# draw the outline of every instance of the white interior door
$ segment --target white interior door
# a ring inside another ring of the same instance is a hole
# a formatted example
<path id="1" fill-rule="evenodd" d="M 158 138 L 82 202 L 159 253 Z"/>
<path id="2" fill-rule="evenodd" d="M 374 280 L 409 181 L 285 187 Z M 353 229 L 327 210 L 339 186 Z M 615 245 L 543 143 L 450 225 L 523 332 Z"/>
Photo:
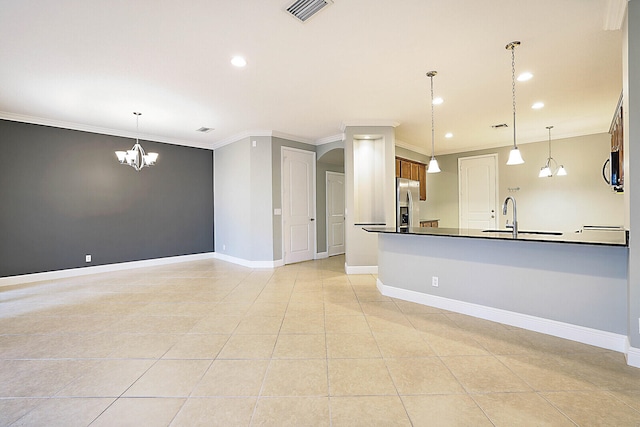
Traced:
<path id="1" fill-rule="evenodd" d="M 345 253 L 345 214 L 344 210 L 345 204 L 345 194 L 344 173 L 326 172 L 326 186 L 327 208 L 327 244 L 328 256 L 331 256 Z"/>
<path id="2" fill-rule="evenodd" d="M 459 227 L 467 229 L 497 229 L 497 154 L 490 155 L 462 158 L 458 159 L 459 169 L 459 206 L 460 212 Z"/>
<path id="3" fill-rule="evenodd" d="M 282 184 L 284 263 L 287 264 L 314 259 L 315 249 L 315 235 L 316 231 L 315 220 L 315 153 L 301 150 L 297 150 L 282 147 Z"/>

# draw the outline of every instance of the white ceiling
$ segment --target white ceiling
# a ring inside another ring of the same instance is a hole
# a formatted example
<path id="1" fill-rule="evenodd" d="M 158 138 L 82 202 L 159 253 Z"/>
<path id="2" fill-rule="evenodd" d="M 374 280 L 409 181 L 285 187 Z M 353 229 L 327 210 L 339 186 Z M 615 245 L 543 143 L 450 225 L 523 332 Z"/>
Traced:
<path id="1" fill-rule="evenodd" d="M 280 0 L 57 0 L 0 0 L 0 117 L 123 134 L 135 132 L 134 111 L 141 111 L 140 134 L 162 141 L 211 148 L 248 134 L 273 132 L 316 144 L 337 139 L 343 123 L 397 122 L 396 138 L 418 151 L 429 152 L 431 142 L 428 70 L 436 70 L 435 94 L 444 98 L 444 104 L 435 107 L 436 154 L 464 151 L 474 148 L 503 146 L 512 144 L 511 55 L 504 45 L 518 39 L 522 44 L 516 51 L 516 73 L 531 71 L 534 79 L 516 84 L 518 144 L 547 139 L 547 125 L 554 125 L 553 138 L 607 132 L 622 88 L 622 31 L 604 31 L 604 23 L 624 0 L 337 0 L 303 24 L 283 11 L 292 1 Z M 229 59 L 239 53 L 249 61 L 244 69 L 233 68 Z M 529 108 L 537 100 L 547 104 L 541 111 Z M 206 135 L 195 131 L 202 126 L 216 128 Z M 509 123 L 508 129 L 491 129 L 497 123 Z M 455 134 L 451 140 L 443 137 L 446 131 Z"/>

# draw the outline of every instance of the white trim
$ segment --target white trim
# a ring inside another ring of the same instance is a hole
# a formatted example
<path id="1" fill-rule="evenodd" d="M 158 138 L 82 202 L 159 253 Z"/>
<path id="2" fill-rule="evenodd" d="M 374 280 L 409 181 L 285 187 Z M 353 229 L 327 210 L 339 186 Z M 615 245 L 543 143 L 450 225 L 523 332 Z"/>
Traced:
<path id="1" fill-rule="evenodd" d="M 148 134 L 143 134 L 131 131 L 108 128 L 58 120 L 33 116 L 17 114 L 4 111 L 0 111 L 0 119 L 25 123 L 48 126 L 58 128 L 75 130 L 105 135 L 108 135 L 142 140 L 165 143 L 175 145 L 193 147 L 212 150 L 210 142 L 199 142 L 174 138 L 169 138 L 161 136 Z"/>
<path id="2" fill-rule="evenodd" d="M 416 146 L 397 139 L 395 141 L 395 146 L 403 148 L 416 153 L 424 155 L 430 157 L 430 152 L 425 148 Z"/>
<path id="3" fill-rule="evenodd" d="M 626 355 L 627 365 L 635 367 L 640 368 L 640 348 L 635 348 L 630 346 L 630 344 L 627 338 L 626 345 L 627 343 L 626 350 Z"/>
<path id="4" fill-rule="evenodd" d="M 255 269 L 270 269 L 284 265 L 283 260 L 267 261 L 253 261 L 247 260 L 240 258 L 234 257 L 216 252 L 213 254 L 213 258 L 223 261 L 228 262 L 250 268 Z"/>
<path id="5" fill-rule="evenodd" d="M 0 287 L 24 283 L 73 277 L 101 273 L 111 272 L 146 267 L 165 265 L 184 262 L 209 259 L 215 258 L 215 253 L 210 252 L 206 253 L 196 254 L 153 259 L 95 266 L 77 268 L 13 276 L 0 278 Z"/>
<path id="6" fill-rule="evenodd" d="M 343 142 L 345 139 L 345 134 L 343 133 L 342 133 L 334 135 L 318 139 L 315 140 L 315 145 L 318 146 L 334 142 Z"/>
<path id="7" fill-rule="evenodd" d="M 246 138 L 255 137 L 274 137 L 307 144 L 313 146 L 318 145 L 316 142 L 310 139 L 272 130 L 249 130 L 223 139 L 214 143 L 212 147 L 214 150 L 222 147 L 242 140 Z"/>
<path id="8" fill-rule="evenodd" d="M 329 257 L 328 252 L 325 251 L 325 252 L 316 253 L 314 259 L 318 260 L 319 259 L 327 259 Z"/>
<path id="9" fill-rule="evenodd" d="M 620 30 L 624 22 L 625 14 L 628 2 L 628 0 L 608 0 L 608 2 L 605 13 L 603 25 L 603 29 L 606 31 L 611 31 Z"/>
<path id="10" fill-rule="evenodd" d="M 377 285 L 379 291 L 386 296 L 468 315 L 525 329 L 587 344 L 623 353 L 628 352 L 636 365 L 640 365 L 640 351 L 627 352 L 627 336 L 570 324 L 523 314 L 461 301 L 441 297 L 384 285 L 378 278 Z"/>
<path id="11" fill-rule="evenodd" d="M 343 133 L 347 127 L 391 127 L 395 128 L 399 126 L 400 122 L 392 120 L 350 120 L 342 122 L 340 128 Z"/>
<path id="12" fill-rule="evenodd" d="M 345 273 L 348 275 L 353 275 L 374 274 L 378 274 L 378 266 L 349 266 L 345 261 Z"/>

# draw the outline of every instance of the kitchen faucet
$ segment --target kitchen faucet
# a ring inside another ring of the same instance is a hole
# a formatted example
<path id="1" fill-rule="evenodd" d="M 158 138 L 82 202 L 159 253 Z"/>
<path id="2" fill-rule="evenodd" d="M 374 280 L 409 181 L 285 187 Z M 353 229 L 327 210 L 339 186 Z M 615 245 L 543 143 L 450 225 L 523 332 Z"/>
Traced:
<path id="1" fill-rule="evenodd" d="M 512 196 L 508 196 L 505 200 L 503 206 L 503 215 L 507 216 L 507 211 L 508 201 L 511 200 L 513 205 L 513 220 L 512 224 L 508 224 L 508 218 L 507 221 L 506 228 L 511 228 L 513 232 L 513 239 L 517 238 L 518 229 L 517 216 L 516 201 Z"/>

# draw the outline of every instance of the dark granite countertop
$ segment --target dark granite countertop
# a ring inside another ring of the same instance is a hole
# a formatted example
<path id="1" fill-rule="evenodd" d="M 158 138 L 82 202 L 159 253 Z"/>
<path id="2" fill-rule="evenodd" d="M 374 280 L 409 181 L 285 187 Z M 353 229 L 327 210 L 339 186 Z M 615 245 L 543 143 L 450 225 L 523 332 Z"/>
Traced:
<path id="1" fill-rule="evenodd" d="M 413 227 L 406 231 L 398 232 L 395 228 L 377 227 L 364 227 L 364 231 L 379 233 L 405 235 L 418 235 L 463 238 L 528 241 L 573 244 L 582 244 L 608 246 L 617 246 L 628 247 L 628 231 L 624 230 L 586 230 L 579 232 L 554 232 L 530 230 L 524 229 L 519 231 L 516 239 L 513 238 L 511 230 L 493 230 L 486 232 L 479 230 L 452 228 Z"/>

